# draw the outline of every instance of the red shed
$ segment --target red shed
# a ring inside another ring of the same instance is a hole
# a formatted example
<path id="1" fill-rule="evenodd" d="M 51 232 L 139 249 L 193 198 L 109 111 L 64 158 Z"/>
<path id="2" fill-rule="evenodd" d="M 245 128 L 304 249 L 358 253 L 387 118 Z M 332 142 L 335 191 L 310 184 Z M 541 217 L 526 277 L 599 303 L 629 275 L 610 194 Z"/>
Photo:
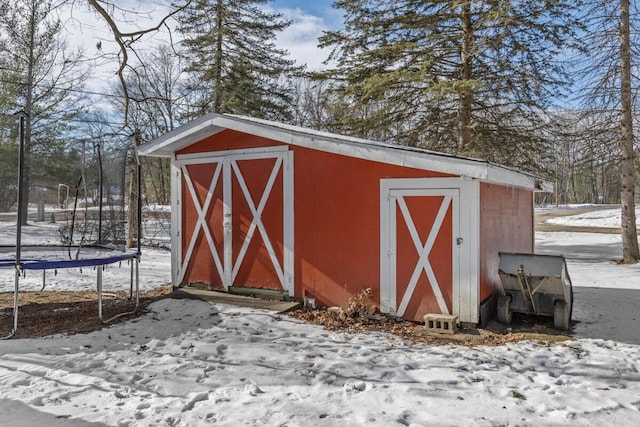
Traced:
<path id="1" fill-rule="evenodd" d="M 532 253 L 534 242 L 533 217 L 533 193 L 541 184 L 534 176 L 483 161 L 391 144 L 359 139 L 250 118 L 211 114 L 196 120 L 140 147 L 140 155 L 170 157 L 172 166 L 172 285 L 199 282 L 227 289 L 232 286 L 286 290 L 291 296 L 315 298 L 318 305 L 341 305 L 364 288 L 371 288 L 381 311 L 421 322 L 425 313 L 456 314 L 461 322 L 479 323 L 481 304 L 499 289 L 498 251 Z"/>

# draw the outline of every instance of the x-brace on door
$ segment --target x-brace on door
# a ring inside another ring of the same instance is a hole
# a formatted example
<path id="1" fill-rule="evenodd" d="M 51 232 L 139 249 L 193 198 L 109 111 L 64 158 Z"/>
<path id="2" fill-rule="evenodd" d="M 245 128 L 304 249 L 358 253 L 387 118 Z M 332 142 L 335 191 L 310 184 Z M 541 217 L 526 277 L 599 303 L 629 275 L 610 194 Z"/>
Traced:
<path id="1" fill-rule="evenodd" d="M 418 321 L 423 321 L 423 316 L 428 313 L 456 314 L 460 313 L 461 293 L 461 260 L 467 261 L 468 243 L 465 239 L 469 232 L 461 229 L 460 214 L 461 191 L 465 188 L 461 181 L 449 179 L 421 179 L 386 179 L 381 181 L 381 253 L 380 304 L 383 312 Z"/>
<path id="2" fill-rule="evenodd" d="M 220 285 L 226 289 L 230 286 L 276 287 L 293 293 L 293 153 L 285 150 L 244 150 L 240 152 L 228 152 L 223 155 L 178 159 L 175 166 L 179 169 L 182 200 L 179 211 L 181 217 L 178 223 L 182 244 L 175 248 L 181 253 L 177 258 L 176 279 L 179 284 L 185 281 L 202 281 Z"/>

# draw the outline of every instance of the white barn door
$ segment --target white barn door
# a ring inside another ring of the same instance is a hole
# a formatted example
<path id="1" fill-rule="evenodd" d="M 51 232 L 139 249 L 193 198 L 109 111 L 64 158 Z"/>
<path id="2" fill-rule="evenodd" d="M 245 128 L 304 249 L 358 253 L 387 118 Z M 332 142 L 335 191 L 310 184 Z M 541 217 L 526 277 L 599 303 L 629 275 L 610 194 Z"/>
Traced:
<path id="1" fill-rule="evenodd" d="M 381 311 L 416 321 L 423 321 L 423 316 L 428 313 L 455 314 L 465 318 L 459 320 L 468 322 L 466 314 L 470 305 L 474 305 L 473 282 L 469 276 L 469 266 L 470 245 L 473 239 L 468 228 L 468 216 L 461 216 L 461 202 L 462 184 L 460 180 L 441 178 L 427 179 L 389 179 L 381 181 L 381 245 L 380 266 L 381 272 L 380 285 Z"/>
<path id="2" fill-rule="evenodd" d="M 230 286 L 245 286 L 244 281 L 251 275 L 254 286 L 260 286 L 260 274 L 266 282 L 277 282 L 282 289 L 293 293 L 293 153 L 277 147 L 277 149 L 256 149 L 205 155 L 186 155 L 178 158 L 175 164 L 181 179 L 177 180 L 177 214 L 175 240 L 182 242 L 173 249 L 178 253 L 174 262 L 175 273 L 174 284 L 200 277 L 197 270 L 208 261 L 209 280 L 219 282 L 226 290 Z M 253 264 L 260 254 L 264 255 L 260 260 L 257 273 Z"/>

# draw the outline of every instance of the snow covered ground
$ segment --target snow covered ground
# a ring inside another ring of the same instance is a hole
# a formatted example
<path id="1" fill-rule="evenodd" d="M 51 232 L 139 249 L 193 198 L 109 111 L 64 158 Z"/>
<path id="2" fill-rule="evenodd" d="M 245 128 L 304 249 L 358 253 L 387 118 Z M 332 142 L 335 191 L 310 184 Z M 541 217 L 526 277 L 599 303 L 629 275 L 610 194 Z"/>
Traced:
<path id="1" fill-rule="evenodd" d="M 27 227 L 22 227 L 22 245 L 52 245 L 49 249 L 36 250 L 28 248 L 23 251 L 22 258 L 32 258 L 52 260 L 68 260 L 76 257 L 76 250 L 71 249 L 70 253 L 65 247 L 60 244 L 58 229 L 61 224 L 39 223 L 32 223 Z M 145 248 L 141 257 L 139 268 L 141 290 L 153 289 L 171 282 L 170 265 L 170 251 L 162 249 Z M 96 286 L 96 273 L 94 267 L 50 270 L 46 273 L 46 290 L 94 290 Z M 130 269 L 126 262 L 107 265 L 103 275 L 103 288 L 107 291 L 129 290 L 130 281 Z M 0 259 L 15 259 L 15 251 L 16 229 L 15 223 L 0 222 L 0 245 L 9 245 L 4 252 L 0 247 Z M 41 271 L 26 271 L 24 277 L 20 281 L 20 289 L 26 291 L 38 291 L 42 289 L 43 279 Z M 13 292 L 15 279 L 13 268 L 0 269 L 0 292 Z M 80 248 L 80 257 L 90 256 L 90 250 L 86 248 Z M 94 256 L 103 257 L 109 254 L 103 253 Z"/>
<path id="2" fill-rule="evenodd" d="M 637 327 L 640 316 L 640 264 L 628 265 L 617 265 L 614 261 L 622 258 L 622 249 L 621 236 L 617 234 L 608 234 L 569 232 L 537 232 L 536 237 L 536 253 L 564 254 L 567 261 L 568 270 L 574 287 L 574 297 L 573 320 L 577 322 L 572 330 L 576 337 L 609 339 L 629 343 L 640 344 L 640 332 Z"/>
<path id="3" fill-rule="evenodd" d="M 405 343 L 394 337 L 375 333 L 355 334 L 334 333 L 272 312 L 187 300 L 165 300 L 154 303 L 147 315 L 91 334 L 5 341 L 0 342 L 0 423 L 24 426 L 193 426 L 208 425 L 353 426 L 362 425 L 385 426 L 603 425 L 640 426 L 640 346 L 607 339 L 583 339 L 550 345 L 533 341 L 494 347 L 437 346 Z M 572 233 L 538 233 L 537 251 L 565 254 L 576 291 L 598 290 L 628 292 L 640 291 L 640 271 L 634 266 L 618 266 L 610 260 L 620 256 L 619 236 Z M 156 266 L 168 273 L 168 253 L 164 262 Z"/>
<path id="4" fill-rule="evenodd" d="M 624 289 L 640 289 L 640 264 L 626 265 L 616 265 L 614 261 L 622 259 L 622 249 L 621 236 L 617 234 L 584 233 L 576 232 L 537 232 L 535 253 L 564 254 L 572 281 L 575 286 Z"/>
<path id="5" fill-rule="evenodd" d="M 559 225 L 566 225 L 584 227 L 592 227 L 615 228 L 620 227 L 621 221 L 621 210 L 618 206 L 617 208 L 607 209 L 599 209 L 587 212 L 569 216 L 559 216 L 548 220 L 549 223 Z M 568 205 L 564 207 L 568 209 L 577 208 L 588 208 L 596 205 Z M 640 217 L 640 207 L 636 207 L 636 217 Z"/>

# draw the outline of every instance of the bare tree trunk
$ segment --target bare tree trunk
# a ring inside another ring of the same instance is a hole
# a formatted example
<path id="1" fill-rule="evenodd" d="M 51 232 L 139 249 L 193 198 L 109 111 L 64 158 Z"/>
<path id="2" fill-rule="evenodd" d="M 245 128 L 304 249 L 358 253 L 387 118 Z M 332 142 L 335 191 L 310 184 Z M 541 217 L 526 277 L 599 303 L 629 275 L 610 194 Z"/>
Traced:
<path id="1" fill-rule="evenodd" d="M 157 161 L 158 165 L 159 187 L 160 187 L 158 193 L 159 193 L 156 198 L 158 204 L 164 205 L 168 203 L 169 198 L 167 189 L 170 187 L 166 184 L 165 169 L 164 164 L 165 160 L 162 158 L 158 158 Z"/>
<path id="2" fill-rule="evenodd" d="M 633 146 L 634 139 L 633 128 L 631 82 L 631 52 L 630 41 L 629 0 L 620 0 L 620 38 L 621 44 L 620 48 L 621 60 L 621 113 L 622 158 L 621 173 L 621 203 L 622 211 L 621 220 L 623 251 L 623 263 L 636 263 L 640 258 L 640 253 L 637 238 L 635 207 L 635 173 L 634 164 L 635 156 Z"/>
<path id="3" fill-rule="evenodd" d="M 461 64 L 461 80 L 463 84 L 458 109 L 459 126 L 458 133 L 458 152 L 463 153 L 467 151 L 471 148 L 472 131 L 471 126 L 471 112 L 473 100 L 473 94 L 470 86 L 472 77 L 473 34 L 471 10 L 471 0 L 463 2 L 461 14 L 462 22 L 462 42 L 460 54 Z"/>
<path id="4" fill-rule="evenodd" d="M 223 0 L 217 0 L 216 11 L 216 50 L 214 60 L 214 86 L 213 109 L 213 113 L 220 113 L 222 101 L 222 73 L 223 51 L 222 53 L 223 45 L 223 33 L 224 29 L 222 27 L 223 21 L 224 7 Z"/>
<path id="5" fill-rule="evenodd" d="M 135 174 L 135 168 L 130 166 L 130 176 L 128 196 L 128 200 L 127 221 L 128 225 L 127 232 L 127 239 L 126 246 L 129 248 L 133 248 L 135 245 L 135 241 L 136 223 L 137 225 L 136 216 L 137 207 L 136 204 L 136 192 L 137 184 Z"/>
<path id="6" fill-rule="evenodd" d="M 126 244 L 128 248 L 132 248 L 136 246 L 138 233 L 142 233 L 138 228 L 138 202 L 139 198 L 138 191 L 138 179 L 141 179 L 138 175 L 137 161 L 136 157 L 138 153 L 134 152 L 134 159 L 130 166 L 130 176 L 128 196 L 128 204 L 127 219 L 128 225 L 127 240 Z M 137 148 L 141 143 L 141 138 L 140 131 L 136 130 L 134 133 L 134 143 Z"/>

